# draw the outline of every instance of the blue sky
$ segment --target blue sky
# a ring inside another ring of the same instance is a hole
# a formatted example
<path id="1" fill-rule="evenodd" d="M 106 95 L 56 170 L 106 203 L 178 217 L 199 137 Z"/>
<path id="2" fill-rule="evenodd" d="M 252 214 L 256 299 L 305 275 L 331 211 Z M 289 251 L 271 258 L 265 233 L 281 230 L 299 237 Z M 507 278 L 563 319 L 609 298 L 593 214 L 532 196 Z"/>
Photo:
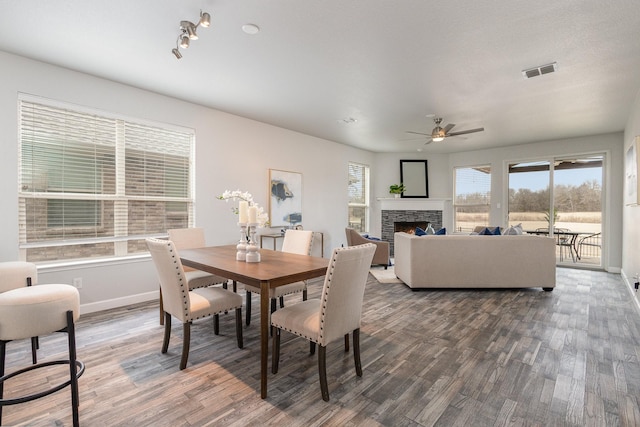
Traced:
<path id="1" fill-rule="evenodd" d="M 554 185 L 573 185 L 577 186 L 586 181 L 596 181 L 602 185 L 602 168 L 585 168 L 583 169 L 576 169 L 555 171 L 554 180 Z M 533 191 L 538 191 L 547 188 L 549 183 L 549 171 L 542 171 L 540 172 L 516 173 L 509 175 L 509 187 L 517 190 L 521 188 L 527 188 Z"/>

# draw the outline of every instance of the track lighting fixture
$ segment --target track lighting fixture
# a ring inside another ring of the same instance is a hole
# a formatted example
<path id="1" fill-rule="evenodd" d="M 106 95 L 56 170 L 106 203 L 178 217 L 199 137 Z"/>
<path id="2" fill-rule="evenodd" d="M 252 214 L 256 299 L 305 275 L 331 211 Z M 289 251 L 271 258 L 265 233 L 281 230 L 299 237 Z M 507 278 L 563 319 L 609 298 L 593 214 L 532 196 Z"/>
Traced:
<path id="1" fill-rule="evenodd" d="M 210 26 L 211 15 L 208 13 L 200 11 L 200 18 L 198 24 L 193 24 L 192 22 L 184 20 L 180 22 L 180 32 L 177 39 L 176 47 L 172 49 L 172 52 L 178 60 L 183 57 L 179 50 L 180 48 L 187 49 L 190 44 L 190 40 L 197 40 L 198 36 L 196 31 L 199 26 L 201 26 L 206 28 Z"/>

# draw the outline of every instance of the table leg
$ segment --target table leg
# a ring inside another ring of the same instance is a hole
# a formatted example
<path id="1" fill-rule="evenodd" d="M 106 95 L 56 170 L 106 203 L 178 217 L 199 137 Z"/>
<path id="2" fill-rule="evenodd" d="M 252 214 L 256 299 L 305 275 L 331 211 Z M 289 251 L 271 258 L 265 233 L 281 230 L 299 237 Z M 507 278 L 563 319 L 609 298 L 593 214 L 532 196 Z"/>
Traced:
<path id="1" fill-rule="evenodd" d="M 267 381 L 268 359 L 268 347 L 270 323 L 269 314 L 270 316 L 269 303 L 269 282 L 261 281 L 260 306 L 261 350 L 261 398 L 265 399 L 267 396 Z"/>

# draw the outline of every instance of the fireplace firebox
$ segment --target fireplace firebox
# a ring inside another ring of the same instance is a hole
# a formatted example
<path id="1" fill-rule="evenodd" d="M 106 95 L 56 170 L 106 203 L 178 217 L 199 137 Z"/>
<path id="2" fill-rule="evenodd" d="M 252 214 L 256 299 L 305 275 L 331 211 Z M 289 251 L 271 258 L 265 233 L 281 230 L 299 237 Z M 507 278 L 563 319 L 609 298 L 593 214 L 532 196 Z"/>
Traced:
<path id="1" fill-rule="evenodd" d="M 421 229 L 426 230 L 428 226 L 429 222 L 425 221 L 398 221 L 394 223 L 394 232 L 404 232 L 410 234 L 415 234 L 416 227 L 420 227 Z"/>

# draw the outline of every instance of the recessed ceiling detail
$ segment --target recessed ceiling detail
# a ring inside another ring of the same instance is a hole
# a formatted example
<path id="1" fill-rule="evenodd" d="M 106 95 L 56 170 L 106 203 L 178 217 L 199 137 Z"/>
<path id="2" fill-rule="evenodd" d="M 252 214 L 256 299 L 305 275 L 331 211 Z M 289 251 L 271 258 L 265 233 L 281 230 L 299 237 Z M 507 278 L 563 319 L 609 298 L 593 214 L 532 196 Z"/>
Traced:
<path id="1" fill-rule="evenodd" d="M 243 32 L 247 33 L 245 34 L 253 35 L 257 34 L 260 30 L 260 29 L 257 25 L 249 23 L 248 24 L 244 24 L 242 27 Z"/>
<path id="2" fill-rule="evenodd" d="M 553 63 L 532 68 L 521 71 L 526 80 L 527 79 L 538 76 L 551 73 L 556 72 L 558 67 L 557 62 L 553 62 Z"/>

